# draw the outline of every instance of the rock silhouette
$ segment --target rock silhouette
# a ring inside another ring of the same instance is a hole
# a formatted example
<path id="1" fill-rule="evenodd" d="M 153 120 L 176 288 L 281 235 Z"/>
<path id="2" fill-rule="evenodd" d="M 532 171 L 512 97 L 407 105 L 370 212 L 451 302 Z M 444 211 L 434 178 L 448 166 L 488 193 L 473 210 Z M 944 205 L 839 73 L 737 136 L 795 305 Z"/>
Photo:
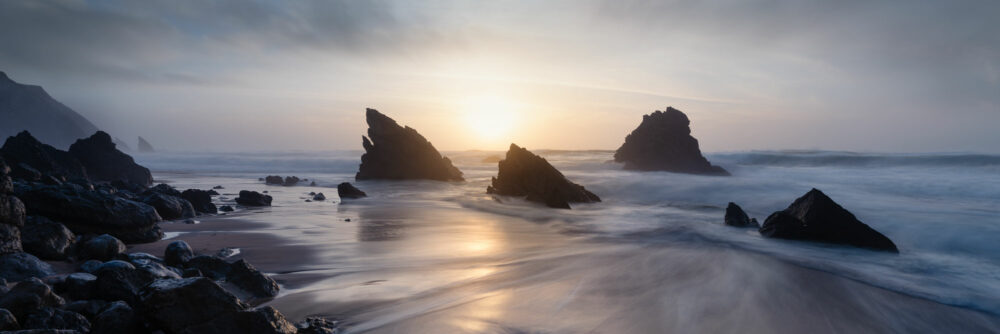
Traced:
<path id="1" fill-rule="evenodd" d="M 726 209 L 724 221 L 725 225 L 737 227 L 755 227 L 759 228 L 760 226 L 756 219 L 750 217 L 744 212 L 742 208 L 733 202 L 730 201 Z"/>
<path id="2" fill-rule="evenodd" d="M 137 164 L 132 157 L 118 150 L 109 135 L 101 130 L 89 137 L 78 140 L 70 146 L 69 153 L 82 163 L 92 181 L 122 181 L 147 186 L 151 185 L 153 180 L 149 169 Z"/>
<path id="3" fill-rule="evenodd" d="M 898 253 L 897 247 L 890 239 L 861 222 L 851 213 L 836 203 L 818 189 L 813 189 L 803 196 L 797 199 L 785 210 L 775 212 L 768 217 L 760 229 L 760 234 L 766 237 L 824 242 Z"/>
<path id="4" fill-rule="evenodd" d="M 65 149 L 76 140 L 99 130 L 91 122 L 75 111 L 54 99 L 41 86 L 20 84 L 10 79 L 4 72 L 0 71 L 0 128 L 0 138 L 11 136 L 22 131 L 29 131 L 43 141 L 61 149 Z"/>
<path id="5" fill-rule="evenodd" d="M 707 159 L 702 156 L 697 140 L 690 135 L 690 121 L 684 113 L 669 106 L 665 111 L 656 111 L 649 115 L 645 115 L 641 124 L 627 136 L 624 143 L 616 152 L 614 156 L 614 161 L 624 163 L 624 168 L 629 170 L 652 171 L 664 171 L 682 173 L 712 175 L 730 175 L 727 171 L 720 167 L 711 165 Z"/>
<path id="6" fill-rule="evenodd" d="M 59 176 L 67 178 L 77 178 L 88 179 L 88 174 L 79 160 L 68 152 L 60 150 L 39 141 L 27 131 L 23 131 L 14 136 L 7 138 L 0 151 L 15 175 L 24 178 L 29 174 L 41 174 Z M 17 171 L 20 170 L 33 170 L 28 173 Z M 39 175 L 35 175 L 27 178 L 32 179 Z"/>
<path id="7" fill-rule="evenodd" d="M 351 183 L 345 182 L 338 184 L 338 196 L 342 199 L 355 199 L 360 198 L 367 197 L 366 193 L 355 187 Z"/>
<path id="8" fill-rule="evenodd" d="M 409 127 L 401 127 L 392 119 L 374 109 L 368 108 L 366 112 L 366 120 L 369 127 L 367 137 L 363 136 L 363 147 L 366 152 L 362 156 L 362 161 L 355 180 L 378 179 L 402 180 L 411 179 L 424 179 L 444 181 L 463 181 L 462 173 L 454 166 L 448 158 L 441 155 L 434 146 L 415 130 Z"/>
<path id="9" fill-rule="evenodd" d="M 499 167 L 498 175 L 492 179 L 492 185 L 487 188 L 487 193 L 510 196 L 525 196 L 527 200 L 544 204 L 549 207 L 570 209 L 570 203 L 577 202 L 587 203 L 600 202 L 600 198 L 583 187 L 570 181 L 560 172 L 544 159 L 512 143 L 505 158 L 498 163 Z"/>

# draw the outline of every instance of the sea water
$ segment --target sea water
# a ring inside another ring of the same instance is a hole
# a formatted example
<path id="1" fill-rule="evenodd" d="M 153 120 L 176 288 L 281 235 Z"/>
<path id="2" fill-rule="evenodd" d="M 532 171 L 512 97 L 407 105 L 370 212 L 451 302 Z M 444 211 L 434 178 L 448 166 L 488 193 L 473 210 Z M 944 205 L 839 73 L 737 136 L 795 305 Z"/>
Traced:
<path id="1" fill-rule="evenodd" d="M 810 331 L 996 330 L 1000 313 L 1000 156 L 977 154 L 888 154 L 818 151 L 765 151 L 708 154 L 708 159 L 732 172 L 731 178 L 622 170 L 610 151 L 536 151 L 571 179 L 601 197 L 601 203 L 574 204 L 572 210 L 554 210 L 513 198 L 491 196 L 484 192 L 498 166 L 483 159 L 503 152 L 475 151 L 445 152 L 465 174 L 466 182 L 401 181 L 353 181 L 361 151 L 138 154 L 136 160 L 154 171 L 154 176 L 181 188 L 225 185 L 227 189 L 267 190 L 275 198 L 274 207 L 243 217 L 273 226 L 268 231 L 320 249 L 323 255 L 307 271 L 282 274 L 320 277 L 306 286 L 287 289 L 272 303 L 294 318 L 314 314 L 339 317 L 349 331 L 420 332 L 489 332 Z M 898 255 L 823 244 L 761 238 L 755 230 L 722 225 L 726 203 L 735 202 L 760 221 L 813 188 L 820 189 L 867 224 L 892 239 L 901 251 Z M 272 174 L 297 176 L 317 183 L 315 187 L 266 186 L 257 179 Z M 342 201 L 335 196 L 337 183 L 349 181 L 368 193 L 370 198 Z M 308 191 L 325 191 L 328 202 L 306 202 Z M 231 195 L 216 200 L 231 203 Z"/>

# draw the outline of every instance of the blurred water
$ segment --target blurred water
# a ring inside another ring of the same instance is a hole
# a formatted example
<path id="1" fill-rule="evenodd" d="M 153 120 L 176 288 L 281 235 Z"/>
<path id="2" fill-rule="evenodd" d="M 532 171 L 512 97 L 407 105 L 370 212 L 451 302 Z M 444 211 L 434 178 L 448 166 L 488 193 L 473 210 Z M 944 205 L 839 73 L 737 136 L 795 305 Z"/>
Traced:
<path id="1" fill-rule="evenodd" d="M 603 203 L 574 205 L 574 210 L 551 210 L 517 199 L 489 197 L 484 191 L 497 166 L 482 159 L 502 152 L 445 152 L 465 174 L 467 183 L 355 181 L 371 198 L 344 204 L 334 196 L 336 183 L 353 180 L 359 161 L 359 151 L 271 153 L 161 153 L 135 156 L 138 161 L 154 170 L 154 176 L 182 187 L 206 187 L 222 183 L 229 189 L 269 190 L 275 198 L 275 207 L 246 218 L 272 224 L 270 231 L 323 250 L 323 257 L 306 272 L 285 274 L 320 276 L 315 283 L 285 293 L 273 303 L 291 315 L 326 314 L 345 318 L 351 331 L 552 332 L 746 331 L 751 332 L 842 331 L 995 330 L 1000 309 L 1000 156 L 969 154 L 873 154 L 815 151 L 770 151 L 710 154 L 708 159 L 734 173 L 730 178 L 651 172 L 629 172 L 610 162 L 611 151 L 539 151 L 572 180 L 601 196 Z M 764 239 L 755 231 L 722 226 L 725 203 L 735 201 L 760 221 L 815 186 L 898 244 L 899 256 L 834 246 Z M 318 187 L 267 187 L 256 180 L 268 174 L 295 175 L 317 181 Z M 323 190 L 333 203 L 306 203 L 304 192 Z M 799 313 L 794 321 L 780 315 L 783 310 L 814 309 Z M 941 304 L 983 313 L 956 311 Z"/>

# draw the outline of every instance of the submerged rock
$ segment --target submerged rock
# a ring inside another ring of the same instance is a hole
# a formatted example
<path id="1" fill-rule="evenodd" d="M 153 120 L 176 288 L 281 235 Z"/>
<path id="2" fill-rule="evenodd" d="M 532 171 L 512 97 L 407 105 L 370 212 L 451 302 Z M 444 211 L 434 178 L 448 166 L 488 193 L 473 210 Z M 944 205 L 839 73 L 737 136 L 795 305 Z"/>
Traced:
<path id="1" fill-rule="evenodd" d="M 268 195 L 264 195 L 260 193 L 253 191 L 241 190 L 239 193 L 239 197 L 235 198 L 236 203 L 241 205 L 248 206 L 271 206 L 272 197 Z"/>
<path id="2" fill-rule="evenodd" d="M 214 214 L 218 212 L 217 208 L 211 198 L 212 195 L 210 191 L 195 189 L 186 189 L 181 195 L 182 198 L 190 202 L 196 211 L 200 213 Z"/>
<path id="3" fill-rule="evenodd" d="M 322 193 L 318 193 L 313 196 L 313 200 L 316 201 L 325 201 L 326 199 L 325 195 Z"/>
<path id="4" fill-rule="evenodd" d="M 814 188 L 803 196 L 797 199 L 785 210 L 775 212 L 768 217 L 760 229 L 760 232 L 764 237 L 824 242 L 898 253 L 897 247 L 890 239 L 861 222 L 851 213 L 839 205 L 819 190 Z"/>
<path id="5" fill-rule="evenodd" d="M 624 163 L 624 168 L 629 170 L 656 171 L 711 175 L 730 175 L 727 171 L 720 167 L 711 165 L 707 159 L 702 156 L 697 139 L 691 136 L 690 121 L 684 113 L 669 106 L 665 111 L 656 111 L 649 115 L 645 115 L 641 124 L 627 136 L 622 146 L 615 152 L 614 161 Z"/>
<path id="6" fill-rule="evenodd" d="M 366 152 L 362 156 L 362 161 L 356 176 L 356 180 L 377 179 L 402 180 L 407 179 L 424 179 L 444 181 L 463 181 L 462 172 L 452 165 L 451 161 L 439 153 L 434 146 L 415 130 L 409 127 L 402 127 L 392 119 L 374 109 L 368 108 L 366 112 L 366 120 L 369 127 L 367 137 L 363 136 L 363 147 Z"/>
<path id="7" fill-rule="evenodd" d="M 338 196 L 342 199 L 355 199 L 360 198 L 367 197 L 366 193 L 355 187 L 351 184 L 347 182 L 344 182 L 339 184 L 337 188 L 338 192 Z"/>
<path id="8" fill-rule="evenodd" d="M 91 181 L 114 181 L 118 180 L 145 186 L 151 185 L 153 181 L 150 170 L 137 164 L 132 157 L 118 150 L 109 135 L 101 130 L 88 138 L 80 139 L 70 146 L 69 153 L 79 160 L 86 169 L 87 173 Z"/>
<path id="9" fill-rule="evenodd" d="M 760 227 L 756 219 L 750 218 L 743 210 L 743 209 L 733 202 L 730 201 L 726 209 L 724 221 L 725 225 L 737 227 Z"/>
<path id="10" fill-rule="evenodd" d="M 50 260 L 62 260 L 68 257 L 75 242 L 75 235 L 67 228 L 62 224 L 50 220 L 44 217 L 38 216 L 32 216 L 28 218 L 22 231 L 22 244 L 25 250 L 43 259 Z"/>
<path id="11" fill-rule="evenodd" d="M 100 191 L 89 191 L 76 184 L 64 184 L 60 186 L 40 185 L 18 189 L 18 195 L 24 203 L 29 214 L 42 216 L 62 223 L 76 234 L 99 233 L 108 233 L 128 243 L 149 242 L 158 240 L 162 237 L 162 233 L 155 224 L 162 219 L 153 207 L 146 204 L 129 200 L 116 195 Z"/>
<path id="12" fill-rule="evenodd" d="M 234 208 L 232 206 L 228 205 L 223 205 L 217 209 L 222 212 L 233 212 L 234 210 Z"/>
<path id="13" fill-rule="evenodd" d="M 601 202 L 600 198 L 583 187 L 570 181 L 543 158 L 534 154 L 529 151 L 512 143 L 504 160 L 500 161 L 498 175 L 492 179 L 492 185 L 487 188 L 487 193 L 508 196 L 525 196 L 527 200 L 544 204 L 549 207 L 570 209 L 570 203 L 581 203 Z"/>

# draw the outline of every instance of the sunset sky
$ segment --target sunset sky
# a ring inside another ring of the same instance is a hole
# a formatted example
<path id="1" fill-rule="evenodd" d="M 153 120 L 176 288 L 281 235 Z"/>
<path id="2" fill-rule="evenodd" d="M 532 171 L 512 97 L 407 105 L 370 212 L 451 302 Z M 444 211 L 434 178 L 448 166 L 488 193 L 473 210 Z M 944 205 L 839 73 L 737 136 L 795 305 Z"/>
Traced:
<path id="1" fill-rule="evenodd" d="M 178 150 L 360 149 L 365 107 L 375 108 L 421 132 L 441 150 L 504 149 L 511 141 L 530 148 L 577 149 L 615 149 L 646 113 L 672 105 L 688 114 L 704 151 L 727 151 L 757 149 L 826 149 L 868 151 L 1000 151 L 1000 1 L 784 1 L 780 0 L 648 1 L 607 1 L 319 1 L 315 2 L 245 1 L 180 2 L 170 1 L 0 1 L 0 69 L 19 82 L 42 85 L 56 98 L 120 138 L 146 137 L 156 146 Z"/>

